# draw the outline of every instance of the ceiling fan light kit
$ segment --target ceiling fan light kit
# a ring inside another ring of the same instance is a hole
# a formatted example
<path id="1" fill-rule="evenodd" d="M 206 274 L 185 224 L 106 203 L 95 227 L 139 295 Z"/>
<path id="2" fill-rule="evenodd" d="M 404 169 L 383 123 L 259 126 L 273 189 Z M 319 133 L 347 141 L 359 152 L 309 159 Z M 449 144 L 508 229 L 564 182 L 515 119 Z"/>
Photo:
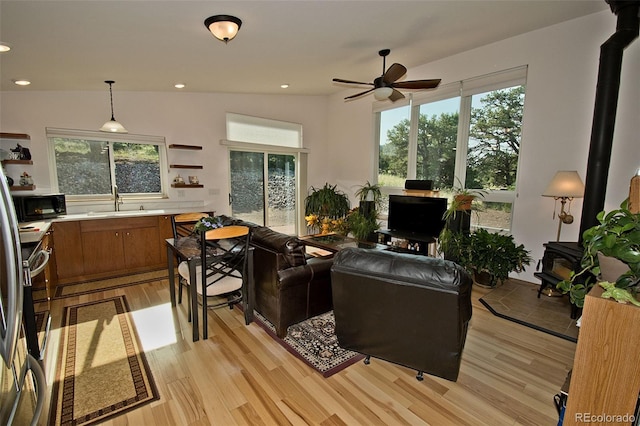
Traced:
<path id="1" fill-rule="evenodd" d="M 127 129 L 120 123 L 114 119 L 113 105 L 112 86 L 116 81 L 108 80 L 104 82 L 109 85 L 110 96 L 111 114 L 111 119 L 106 122 L 100 129 L 100 131 L 114 133 L 128 133 Z"/>
<path id="2" fill-rule="evenodd" d="M 390 49 L 383 49 L 378 52 L 383 59 L 382 75 L 374 79 L 373 83 L 368 83 L 337 78 L 333 78 L 333 82 L 355 85 L 353 84 L 374 86 L 371 89 L 346 97 L 345 100 L 351 100 L 373 92 L 375 99 L 380 101 L 388 99 L 394 102 L 405 97 L 401 92 L 395 89 L 402 89 L 415 90 L 436 88 L 440 83 L 441 79 L 417 80 L 405 81 L 397 82 L 397 80 L 404 76 L 407 70 L 403 65 L 396 63 L 393 64 L 386 70 L 386 56 L 390 54 Z"/>
<path id="3" fill-rule="evenodd" d="M 222 41 L 226 44 L 236 36 L 243 22 L 237 17 L 229 15 L 216 15 L 207 18 L 204 22 L 205 27 L 207 27 L 214 37 Z"/>

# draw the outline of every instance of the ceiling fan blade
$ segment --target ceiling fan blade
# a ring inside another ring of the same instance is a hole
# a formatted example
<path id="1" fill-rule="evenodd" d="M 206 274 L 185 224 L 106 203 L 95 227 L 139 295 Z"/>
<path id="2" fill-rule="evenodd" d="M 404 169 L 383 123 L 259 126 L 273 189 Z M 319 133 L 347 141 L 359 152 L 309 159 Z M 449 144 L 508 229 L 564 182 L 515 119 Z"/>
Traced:
<path id="1" fill-rule="evenodd" d="M 392 87 L 396 88 L 405 89 L 429 89 L 437 87 L 440 83 L 442 79 L 430 79 L 428 80 L 417 80 L 398 82 L 392 84 Z"/>
<path id="2" fill-rule="evenodd" d="M 372 85 L 373 87 L 373 83 L 360 82 L 356 81 L 342 79 L 338 78 L 334 78 L 333 81 L 335 82 L 349 84 L 369 85 Z"/>
<path id="3" fill-rule="evenodd" d="M 344 98 L 345 100 L 349 100 L 354 99 L 369 93 L 376 89 L 372 88 L 363 92 L 361 92 L 357 94 L 349 96 Z"/>
<path id="4" fill-rule="evenodd" d="M 394 89 L 392 93 L 389 97 L 389 99 L 393 102 L 405 98 L 405 97 L 402 93 L 397 90 Z"/>
<path id="5" fill-rule="evenodd" d="M 404 76 L 407 70 L 403 65 L 396 63 L 392 64 L 382 77 L 383 81 L 388 84 L 394 82 L 403 76 Z"/>

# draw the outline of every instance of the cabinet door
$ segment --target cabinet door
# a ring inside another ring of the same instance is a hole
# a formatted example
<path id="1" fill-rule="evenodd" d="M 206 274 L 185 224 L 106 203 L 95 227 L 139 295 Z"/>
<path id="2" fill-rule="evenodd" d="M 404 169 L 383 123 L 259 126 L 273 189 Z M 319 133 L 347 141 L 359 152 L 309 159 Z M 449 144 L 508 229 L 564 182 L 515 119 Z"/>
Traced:
<path id="1" fill-rule="evenodd" d="M 172 219 L 172 215 L 164 215 L 162 216 L 158 216 L 159 242 L 160 256 L 160 263 L 165 264 L 167 263 L 167 248 L 165 240 L 169 238 L 173 238 Z"/>
<path id="2" fill-rule="evenodd" d="M 135 268 L 151 266 L 160 264 L 160 248 L 157 242 L 159 239 L 159 232 L 157 227 L 137 228 L 123 231 L 123 244 L 124 264 L 126 268 Z"/>
<path id="3" fill-rule="evenodd" d="M 68 222 L 57 222 L 53 223 L 54 236 L 56 249 L 56 268 L 58 280 L 61 280 L 80 276 L 84 274 L 84 266 L 83 247 L 80 229 L 80 221 L 70 221 Z"/>
<path id="4" fill-rule="evenodd" d="M 85 248 L 84 252 L 85 274 L 93 274 L 114 271 L 118 271 L 124 268 L 123 231 L 119 230 L 106 230 L 104 231 L 91 231 L 82 233 L 82 243 Z"/>

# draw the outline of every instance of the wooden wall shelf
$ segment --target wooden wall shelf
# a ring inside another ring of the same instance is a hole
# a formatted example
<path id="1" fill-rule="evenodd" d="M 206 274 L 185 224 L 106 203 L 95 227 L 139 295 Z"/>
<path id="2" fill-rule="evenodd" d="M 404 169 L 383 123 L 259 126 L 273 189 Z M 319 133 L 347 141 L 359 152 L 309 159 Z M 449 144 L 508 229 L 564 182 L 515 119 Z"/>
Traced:
<path id="1" fill-rule="evenodd" d="M 179 144 L 170 144 L 168 147 L 171 149 L 175 149 L 194 150 L 201 150 L 203 149 L 202 146 L 189 145 Z"/>
<path id="2" fill-rule="evenodd" d="M 29 140 L 31 139 L 29 135 L 28 134 L 16 133 L 12 133 L 0 132 L 0 139 L 12 139 L 25 140 Z"/>
<path id="3" fill-rule="evenodd" d="M 4 165 L 8 164 L 21 165 L 32 165 L 34 161 L 30 160 L 14 160 L 10 159 L 8 160 L 2 160 L 2 164 Z"/>
<path id="4" fill-rule="evenodd" d="M 171 187 L 176 188 L 202 188 L 205 186 L 201 184 L 185 184 L 173 183 L 172 182 Z"/>
<path id="5" fill-rule="evenodd" d="M 174 168 L 191 169 L 203 169 L 203 166 L 201 165 L 192 165 L 174 164 L 170 164 L 170 168 Z"/>
<path id="6" fill-rule="evenodd" d="M 13 191 L 26 191 L 35 190 L 36 186 L 34 185 L 27 185 L 23 186 L 10 186 L 10 190 Z"/>

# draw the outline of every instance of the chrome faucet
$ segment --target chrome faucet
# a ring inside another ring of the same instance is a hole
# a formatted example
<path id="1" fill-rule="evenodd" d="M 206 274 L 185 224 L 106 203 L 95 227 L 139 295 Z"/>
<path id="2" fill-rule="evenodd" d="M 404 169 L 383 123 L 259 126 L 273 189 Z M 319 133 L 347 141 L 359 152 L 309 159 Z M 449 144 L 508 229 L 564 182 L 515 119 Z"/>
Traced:
<path id="1" fill-rule="evenodd" d="M 120 196 L 118 191 L 118 187 L 114 184 L 112 188 L 113 189 L 114 201 L 114 211 L 116 211 L 116 212 L 120 210 L 120 204 L 123 204 L 123 201 Z"/>

